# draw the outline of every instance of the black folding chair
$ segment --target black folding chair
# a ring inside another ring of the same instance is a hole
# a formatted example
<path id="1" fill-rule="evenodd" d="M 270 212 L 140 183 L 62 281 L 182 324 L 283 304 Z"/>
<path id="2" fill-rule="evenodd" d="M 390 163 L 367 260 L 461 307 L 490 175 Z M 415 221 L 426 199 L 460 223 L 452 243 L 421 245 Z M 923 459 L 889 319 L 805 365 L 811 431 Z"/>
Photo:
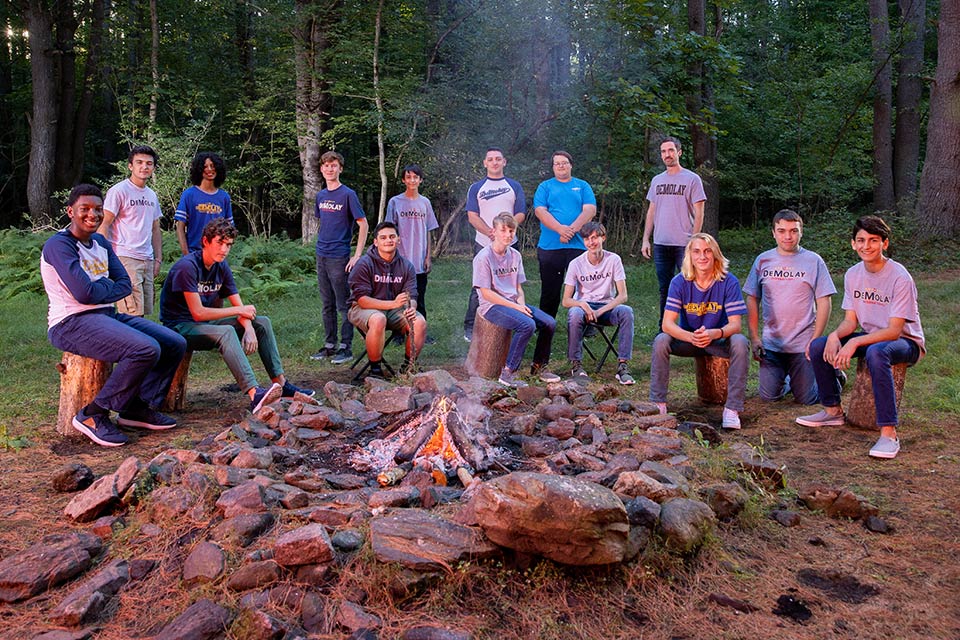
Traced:
<path id="1" fill-rule="evenodd" d="M 364 350 L 354 361 L 350 368 L 352 370 L 356 368 L 363 360 L 363 365 L 351 380 L 355 383 L 361 381 L 371 366 L 371 362 L 367 353 L 365 343 L 365 332 L 358 327 L 355 327 L 364 340 Z M 396 335 L 404 336 L 403 332 L 391 331 L 385 340 L 384 347 L 384 354 L 382 354 L 380 363 L 385 373 L 389 379 L 395 376 L 395 372 L 385 358 L 385 353 L 387 348 L 393 341 Z"/>
<path id="2" fill-rule="evenodd" d="M 618 338 L 619 330 L 619 325 L 613 326 L 614 330 L 611 336 L 607 335 L 605 330 L 611 326 L 594 323 L 587 323 L 585 326 L 585 334 L 587 328 L 592 327 L 596 328 L 596 333 L 601 337 L 603 342 L 599 346 L 604 350 L 599 360 L 591 348 L 586 336 L 583 341 L 583 347 L 587 354 L 597 363 L 595 372 L 600 372 L 606 360 L 611 353 L 616 353 L 617 349 L 615 344 Z"/>

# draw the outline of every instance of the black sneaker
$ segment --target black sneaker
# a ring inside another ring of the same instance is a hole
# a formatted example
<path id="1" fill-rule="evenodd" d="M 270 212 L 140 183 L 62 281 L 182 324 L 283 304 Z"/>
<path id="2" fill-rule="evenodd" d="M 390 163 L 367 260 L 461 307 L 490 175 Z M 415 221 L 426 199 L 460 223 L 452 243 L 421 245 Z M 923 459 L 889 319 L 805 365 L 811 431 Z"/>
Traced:
<path id="1" fill-rule="evenodd" d="M 368 377 L 378 378 L 381 379 L 385 379 L 386 377 L 382 367 L 380 363 L 371 363 L 369 370 Z"/>
<path id="2" fill-rule="evenodd" d="M 250 405 L 250 411 L 255 414 L 265 406 L 274 402 L 280 398 L 283 390 L 281 386 L 277 383 L 273 383 L 270 387 L 257 387 L 252 401 Z"/>
<path id="3" fill-rule="evenodd" d="M 319 350 L 315 353 L 310 355 L 310 359 L 315 361 L 319 361 L 331 357 L 336 354 L 336 349 L 333 347 L 325 346 Z"/>
<path id="4" fill-rule="evenodd" d="M 289 380 L 285 380 L 282 389 L 281 397 L 287 398 L 291 398 L 297 393 L 310 397 L 315 395 L 315 390 L 307 388 L 301 388 L 289 382 Z"/>
<path id="5" fill-rule="evenodd" d="M 333 364 L 343 364 L 351 361 L 353 357 L 351 350 L 347 347 L 343 347 L 331 358 L 330 362 Z"/>
<path id="6" fill-rule="evenodd" d="M 174 428 L 177 424 L 176 420 L 152 409 L 145 407 L 145 408 L 134 410 L 125 410 L 119 413 L 117 423 L 122 426 L 142 428 L 152 430 L 164 430 Z"/>
<path id="7" fill-rule="evenodd" d="M 125 445 L 128 441 L 127 436 L 118 430 L 109 418 L 108 414 L 97 414 L 89 416 L 81 409 L 72 420 L 73 427 L 99 445 L 107 447 L 115 447 Z"/>

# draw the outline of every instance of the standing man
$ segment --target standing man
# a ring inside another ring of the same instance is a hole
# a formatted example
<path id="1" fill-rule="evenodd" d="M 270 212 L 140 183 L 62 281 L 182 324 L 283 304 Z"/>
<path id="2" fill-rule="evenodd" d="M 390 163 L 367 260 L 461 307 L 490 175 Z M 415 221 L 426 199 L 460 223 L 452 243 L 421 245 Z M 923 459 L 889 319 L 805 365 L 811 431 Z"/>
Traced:
<path id="1" fill-rule="evenodd" d="M 181 258 L 172 266 L 162 289 L 160 303 L 160 320 L 167 326 L 183 336 L 191 350 L 218 350 L 242 391 L 249 397 L 251 412 L 256 413 L 263 406 L 283 397 L 292 397 L 298 392 L 307 396 L 314 396 L 314 390 L 299 388 L 286 380 L 271 322 L 267 316 L 259 315 L 255 306 L 243 304 L 226 258 L 237 237 L 237 229 L 223 217 L 208 223 L 204 228 L 201 239 L 202 249 Z M 246 355 L 257 353 L 272 382 L 269 387 L 260 387 Z M 222 306 L 223 299 L 230 302 L 229 306 Z"/>
<path id="2" fill-rule="evenodd" d="M 384 378 L 381 362 L 387 329 L 400 332 L 406 336 L 405 360 L 400 372 L 405 373 L 421 350 L 425 341 L 427 327 L 425 318 L 416 311 L 416 275 L 412 264 L 397 252 L 400 241 L 396 224 L 385 220 L 375 228 L 373 246 L 357 263 L 349 277 L 351 307 L 348 316 L 349 321 L 364 331 L 367 354 L 371 364 L 370 376 Z"/>
<path id="3" fill-rule="evenodd" d="M 586 250 L 583 238 L 580 233 L 581 227 L 596 215 L 596 199 L 588 182 L 572 176 L 572 156 L 564 151 L 555 151 L 552 157 L 552 168 L 554 177 L 541 183 L 536 190 L 534 198 L 535 215 L 540 222 L 540 234 L 537 250 L 541 281 L 540 309 L 555 318 L 561 301 L 564 283 L 564 275 L 570 262 Z"/>
<path id="4" fill-rule="evenodd" d="M 471 185 L 468 191 L 466 207 L 469 221 L 476 231 L 473 255 L 475 256 L 484 248 L 491 245 L 494 237 L 493 219 L 502 212 L 512 213 L 518 226 L 522 223 L 525 217 L 526 208 L 524 192 L 519 183 L 512 179 L 504 176 L 504 169 L 507 163 L 502 150 L 497 147 L 489 147 L 486 152 L 483 164 L 488 174 L 485 178 Z M 475 317 L 479 306 L 477 287 L 472 287 L 464 322 L 464 338 L 468 343 L 472 338 Z M 515 236 L 512 243 L 516 242 Z"/>
<path id="5" fill-rule="evenodd" d="M 339 178 L 344 168 L 344 157 L 335 151 L 328 151 L 321 156 L 321 171 L 327 186 L 316 195 L 315 216 L 320 220 L 316 244 L 316 263 L 318 284 L 322 305 L 322 315 L 325 332 L 325 344 L 319 351 L 312 355 L 310 359 L 319 360 L 330 357 L 332 365 L 349 362 L 352 358 L 353 325 L 347 320 L 349 289 L 347 281 L 348 274 L 362 255 L 368 231 L 368 223 L 355 191 L 340 182 Z M 357 245 L 351 257 L 350 248 L 355 221 L 359 229 Z M 338 312 L 341 319 L 339 344 L 337 340 L 337 320 Z"/>
<path id="6" fill-rule="evenodd" d="M 774 215 L 773 234 L 777 247 L 758 255 L 750 271 L 744 287 L 749 332 L 754 359 L 759 360 L 759 395 L 763 401 L 780 400 L 787 392 L 785 381 L 788 375 L 790 389 L 796 402 L 809 405 L 818 401 L 817 387 L 808 353 L 810 342 L 824 333 L 831 311 L 831 297 L 836 290 L 825 263 L 819 255 L 799 246 L 804 231 L 802 218 L 793 210 L 785 209 Z M 759 327 L 759 309 L 762 301 L 763 328 L 762 339 Z"/>
<path id="7" fill-rule="evenodd" d="M 845 421 L 840 395 L 840 386 L 833 369 L 846 369 L 854 357 L 864 357 L 871 376 L 877 425 L 881 435 L 869 452 L 870 457 L 889 459 L 895 458 L 901 448 L 897 434 L 898 412 L 891 366 L 899 363 L 915 364 L 925 352 L 925 340 L 919 316 L 917 289 L 911 276 L 904 266 L 883 255 L 889 245 L 890 228 L 880 217 L 869 215 L 856 220 L 850 245 L 862 261 L 847 270 L 844 279 L 844 295 L 842 305 L 846 316 L 832 333 L 811 342 L 809 353 L 824 409 L 816 414 L 798 417 L 795 422 L 809 427 L 842 426 Z"/>
<path id="8" fill-rule="evenodd" d="M 232 224 L 234 223 L 230 195 L 220 188 L 226 177 L 226 168 L 223 159 L 217 154 L 210 152 L 201 152 L 196 155 L 191 163 L 190 176 L 192 186 L 183 192 L 174 216 L 176 232 L 182 255 L 202 249 L 201 238 L 206 224 L 215 218 L 224 217 Z"/>
<path id="9" fill-rule="evenodd" d="M 391 198 L 387 206 L 385 220 L 395 224 L 397 235 L 403 238 L 399 245 L 399 253 L 413 265 L 416 274 L 417 312 L 426 318 L 425 295 L 428 275 L 431 269 L 431 232 L 439 226 L 429 199 L 419 194 L 419 188 L 422 181 L 422 170 L 418 164 L 404 166 L 403 173 L 403 182 L 406 188 L 404 193 Z"/>
<path id="10" fill-rule="evenodd" d="M 691 236 L 702 229 L 706 196 L 699 175 L 680 166 L 681 142 L 673 137 L 667 137 L 661 142 L 660 151 L 666 170 L 652 179 L 646 198 L 650 202 L 644 226 L 641 254 L 647 259 L 651 258 L 651 232 L 653 232 L 652 254 L 659 286 L 660 298 L 659 312 L 661 324 L 671 279 L 681 268 L 685 248 Z"/>
<path id="11" fill-rule="evenodd" d="M 581 229 L 587 251 L 572 261 L 567 270 L 564 283 L 563 306 L 568 308 L 568 356 L 571 366 L 571 376 L 578 382 L 589 382 L 589 378 L 582 366 L 582 350 L 584 327 L 588 322 L 618 327 L 618 367 L 615 379 L 623 385 L 631 385 L 635 382 L 629 371 L 627 364 L 632 354 L 634 320 L 633 309 L 625 304 L 628 298 L 625 273 L 621 258 L 616 254 L 603 249 L 606 233 L 605 227 L 599 222 L 589 221 Z"/>
<path id="12" fill-rule="evenodd" d="M 103 202 L 103 220 L 98 232 L 108 239 L 131 279 L 132 293 L 117 303 L 118 310 L 131 315 L 142 316 L 152 314 L 154 305 L 154 279 L 159 275 L 162 258 L 162 240 L 160 226 L 161 209 L 156 193 L 146 185 L 158 163 L 157 153 L 150 146 L 140 145 L 132 148 L 128 155 L 128 168 L 131 176 L 109 189 Z"/>
<path id="13" fill-rule="evenodd" d="M 101 446 L 113 447 L 125 444 L 129 440 L 110 420 L 110 410 L 119 412 L 118 421 L 120 425 L 160 430 L 176 427 L 176 421 L 156 411 L 163 401 L 186 348 L 186 341 L 171 330 L 139 317 L 117 312 L 113 303 L 128 296 L 131 290 L 130 278 L 106 239 L 97 232 L 104 216 L 101 190 L 93 185 L 81 184 L 72 189 L 65 207 L 71 224 L 47 240 L 43 247 L 40 263 L 41 275 L 49 301 L 48 320 L 48 339 L 55 348 L 115 364 L 112 373 L 91 403 L 81 409 L 72 420 L 73 427 Z"/>

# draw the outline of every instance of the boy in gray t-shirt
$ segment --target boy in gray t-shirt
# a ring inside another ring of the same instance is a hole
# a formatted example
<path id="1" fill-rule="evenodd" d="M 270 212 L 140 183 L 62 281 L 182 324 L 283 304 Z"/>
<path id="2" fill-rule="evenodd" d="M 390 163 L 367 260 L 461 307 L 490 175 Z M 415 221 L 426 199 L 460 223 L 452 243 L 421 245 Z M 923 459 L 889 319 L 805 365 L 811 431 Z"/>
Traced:
<path id="1" fill-rule="evenodd" d="M 807 349 L 813 339 L 823 334 L 831 312 L 831 297 L 837 291 L 821 256 L 800 247 L 803 230 L 802 218 L 795 212 L 784 208 L 773 217 L 773 234 L 778 246 L 759 255 L 752 266 L 744 286 L 748 325 L 754 358 L 760 362 L 759 381 L 759 395 L 764 401 L 780 400 L 787 392 L 787 376 L 796 403 L 813 404 L 819 399 L 812 366 L 807 357 Z M 762 302 L 763 338 L 759 329 L 759 310 Z"/>
<path id="2" fill-rule="evenodd" d="M 871 375 L 877 426 L 881 435 L 869 452 L 870 457 L 890 459 L 898 455 L 900 444 L 897 436 L 898 410 L 891 366 L 900 363 L 915 364 L 925 351 L 924 336 L 920 321 L 916 287 L 911 276 L 903 266 L 883 255 L 889 244 L 890 229 L 882 219 L 876 216 L 863 216 L 855 223 L 851 245 L 862 261 L 850 268 L 845 275 L 843 306 L 846 316 L 833 332 L 812 342 L 809 351 L 824 409 L 816 414 L 797 417 L 796 423 L 813 427 L 844 425 L 845 419 L 840 400 L 840 389 L 833 375 L 833 368 L 846 369 L 854 357 L 863 358 Z"/>
<path id="3" fill-rule="evenodd" d="M 543 311 L 525 303 L 522 283 L 526 281 L 521 254 L 510 246 L 515 238 L 517 223 L 511 213 L 501 213 L 493 219 L 493 239 L 491 245 L 481 250 L 473 259 L 473 286 L 479 293 L 479 313 L 485 320 L 511 331 L 512 335 L 505 365 L 499 377 L 499 382 L 505 386 L 523 387 L 527 384 L 515 377 L 527 345 L 534 333 L 538 333 L 531 372 L 545 382 L 555 382 L 560 380 L 559 376 L 546 370 L 556 326 L 555 320 Z"/>

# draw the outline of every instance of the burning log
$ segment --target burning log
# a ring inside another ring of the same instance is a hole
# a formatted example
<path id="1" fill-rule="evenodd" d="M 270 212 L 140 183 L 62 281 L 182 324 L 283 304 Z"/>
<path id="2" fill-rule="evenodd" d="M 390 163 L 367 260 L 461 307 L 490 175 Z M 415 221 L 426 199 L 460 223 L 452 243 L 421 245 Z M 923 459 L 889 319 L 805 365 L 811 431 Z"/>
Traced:
<path id="1" fill-rule="evenodd" d="M 485 463 L 486 457 L 470 436 L 468 432 L 468 428 L 457 413 L 451 412 L 447 421 L 447 428 L 454 443 L 461 455 L 474 469 L 482 471 L 488 467 Z"/>
<path id="2" fill-rule="evenodd" d="M 384 471 L 378 474 L 377 480 L 380 485 L 385 487 L 396 484 L 406 476 L 408 472 L 408 468 L 405 466 L 397 466 Z"/>
<path id="3" fill-rule="evenodd" d="M 428 419 L 423 419 L 422 423 L 415 433 L 403 444 L 394 457 L 394 461 L 398 464 L 409 462 L 413 459 L 437 429 L 437 423 Z"/>

